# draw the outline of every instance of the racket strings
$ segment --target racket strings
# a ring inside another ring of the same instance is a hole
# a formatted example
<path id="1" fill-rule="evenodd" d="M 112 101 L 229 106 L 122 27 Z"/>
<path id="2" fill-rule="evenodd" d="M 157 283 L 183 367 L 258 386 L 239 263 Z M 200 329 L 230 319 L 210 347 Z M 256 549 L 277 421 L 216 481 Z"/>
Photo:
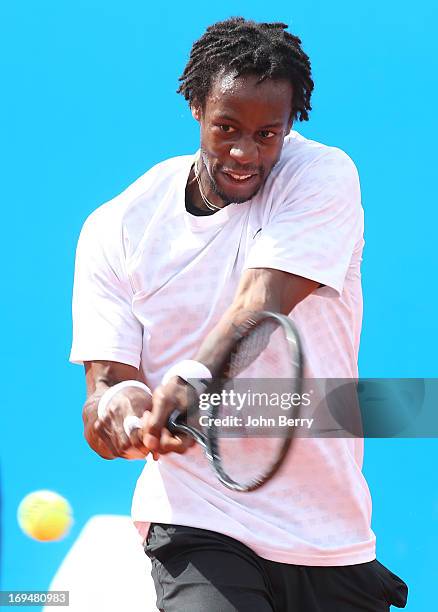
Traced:
<path id="1" fill-rule="evenodd" d="M 232 378 L 237 376 L 250 366 L 265 350 L 268 347 L 271 336 L 277 327 L 275 323 L 271 321 L 264 321 L 251 330 L 249 334 L 240 339 L 230 357 L 227 370 L 227 377 Z"/>

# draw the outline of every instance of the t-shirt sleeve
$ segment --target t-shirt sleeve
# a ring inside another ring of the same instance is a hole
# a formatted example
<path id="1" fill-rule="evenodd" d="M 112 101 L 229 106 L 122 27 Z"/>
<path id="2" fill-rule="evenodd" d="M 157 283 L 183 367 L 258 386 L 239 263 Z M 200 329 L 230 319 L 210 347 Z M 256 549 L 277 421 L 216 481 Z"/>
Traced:
<path id="1" fill-rule="evenodd" d="M 244 268 L 268 268 L 277 269 L 311 279 L 332 289 L 336 295 L 340 295 L 355 246 L 362 239 L 363 229 L 363 213 L 361 202 L 359 177 L 354 163 L 345 153 L 338 149 L 333 149 L 311 165 L 298 177 L 294 176 L 288 181 L 287 176 L 277 177 L 283 184 L 278 186 L 276 202 L 272 206 L 269 218 L 259 234 L 249 252 Z"/>
<path id="2" fill-rule="evenodd" d="M 106 204 L 95 211 L 85 222 L 79 237 L 76 254 L 72 309 L 73 323 L 73 339 L 70 357 L 71 362 L 80 364 L 85 361 L 102 360 L 115 361 L 139 367 L 141 355 L 142 339 L 142 326 L 131 310 L 133 294 L 124 263 L 121 225 L 115 218 L 110 205 Z"/>

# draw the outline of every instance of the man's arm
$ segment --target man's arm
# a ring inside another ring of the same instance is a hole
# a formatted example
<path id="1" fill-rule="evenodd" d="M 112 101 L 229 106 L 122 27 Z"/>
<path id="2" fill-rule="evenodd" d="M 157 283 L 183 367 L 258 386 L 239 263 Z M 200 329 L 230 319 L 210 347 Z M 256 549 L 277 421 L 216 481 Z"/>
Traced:
<path id="1" fill-rule="evenodd" d="M 247 269 L 243 274 L 233 302 L 216 326 L 204 340 L 195 359 L 207 366 L 214 376 L 224 357 L 234 342 L 236 327 L 243 323 L 250 314 L 268 310 L 288 315 L 296 305 L 318 288 L 319 282 L 278 270 L 263 268 Z M 184 410 L 188 407 L 184 405 L 186 383 L 174 376 L 165 386 L 158 387 L 153 396 L 153 406 L 147 425 L 143 431 L 143 442 L 149 448 L 162 453 L 162 438 L 168 418 L 175 408 Z"/>
<path id="2" fill-rule="evenodd" d="M 234 340 L 235 327 L 247 319 L 250 314 L 266 310 L 288 315 L 298 303 L 319 287 L 319 283 L 299 276 L 278 270 L 263 268 L 245 270 L 243 274 L 233 302 L 218 324 L 206 338 L 202 344 L 195 358 L 208 367 L 213 374 Z"/>

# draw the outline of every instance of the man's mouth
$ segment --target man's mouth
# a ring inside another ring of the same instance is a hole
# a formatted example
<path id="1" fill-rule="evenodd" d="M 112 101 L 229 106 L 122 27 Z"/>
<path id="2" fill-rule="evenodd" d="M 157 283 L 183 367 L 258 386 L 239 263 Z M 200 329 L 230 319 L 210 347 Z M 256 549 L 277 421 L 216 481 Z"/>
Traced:
<path id="1" fill-rule="evenodd" d="M 257 177 L 259 175 L 256 173 L 251 173 L 243 174 L 227 171 L 223 171 L 223 173 L 227 178 L 227 179 L 233 181 L 231 182 L 243 184 L 251 181 Z"/>

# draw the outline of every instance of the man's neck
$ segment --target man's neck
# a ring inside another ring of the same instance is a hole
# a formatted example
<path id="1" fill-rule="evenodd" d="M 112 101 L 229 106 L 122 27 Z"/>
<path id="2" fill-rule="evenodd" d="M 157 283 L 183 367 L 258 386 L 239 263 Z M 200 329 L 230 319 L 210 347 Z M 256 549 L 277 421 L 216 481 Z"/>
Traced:
<path id="1" fill-rule="evenodd" d="M 186 209 L 193 214 L 201 216 L 210 215 L 215 213 L 226 205 L 216 194 L 212 194 L 204 192 L 205 186 L 205 168 L 201 161 L 199 174 L 197 179 L 193 165 L 192 169 L 191 169 L 186 187 Z M 201 195 L 201 188 L 203 193 Z"/>
<path id="2" fill-rule="evenodd" d="M 189 185 L 187 185 L 185 193 L 185 207 L 188 212 L 193 215 L 198 216 L 211 216 L 216 211 L 212 211 L 206 208 L 204 204 L 201 199 L 201 205 L 195 205 L 194 200 L 190 192 Z"/>

